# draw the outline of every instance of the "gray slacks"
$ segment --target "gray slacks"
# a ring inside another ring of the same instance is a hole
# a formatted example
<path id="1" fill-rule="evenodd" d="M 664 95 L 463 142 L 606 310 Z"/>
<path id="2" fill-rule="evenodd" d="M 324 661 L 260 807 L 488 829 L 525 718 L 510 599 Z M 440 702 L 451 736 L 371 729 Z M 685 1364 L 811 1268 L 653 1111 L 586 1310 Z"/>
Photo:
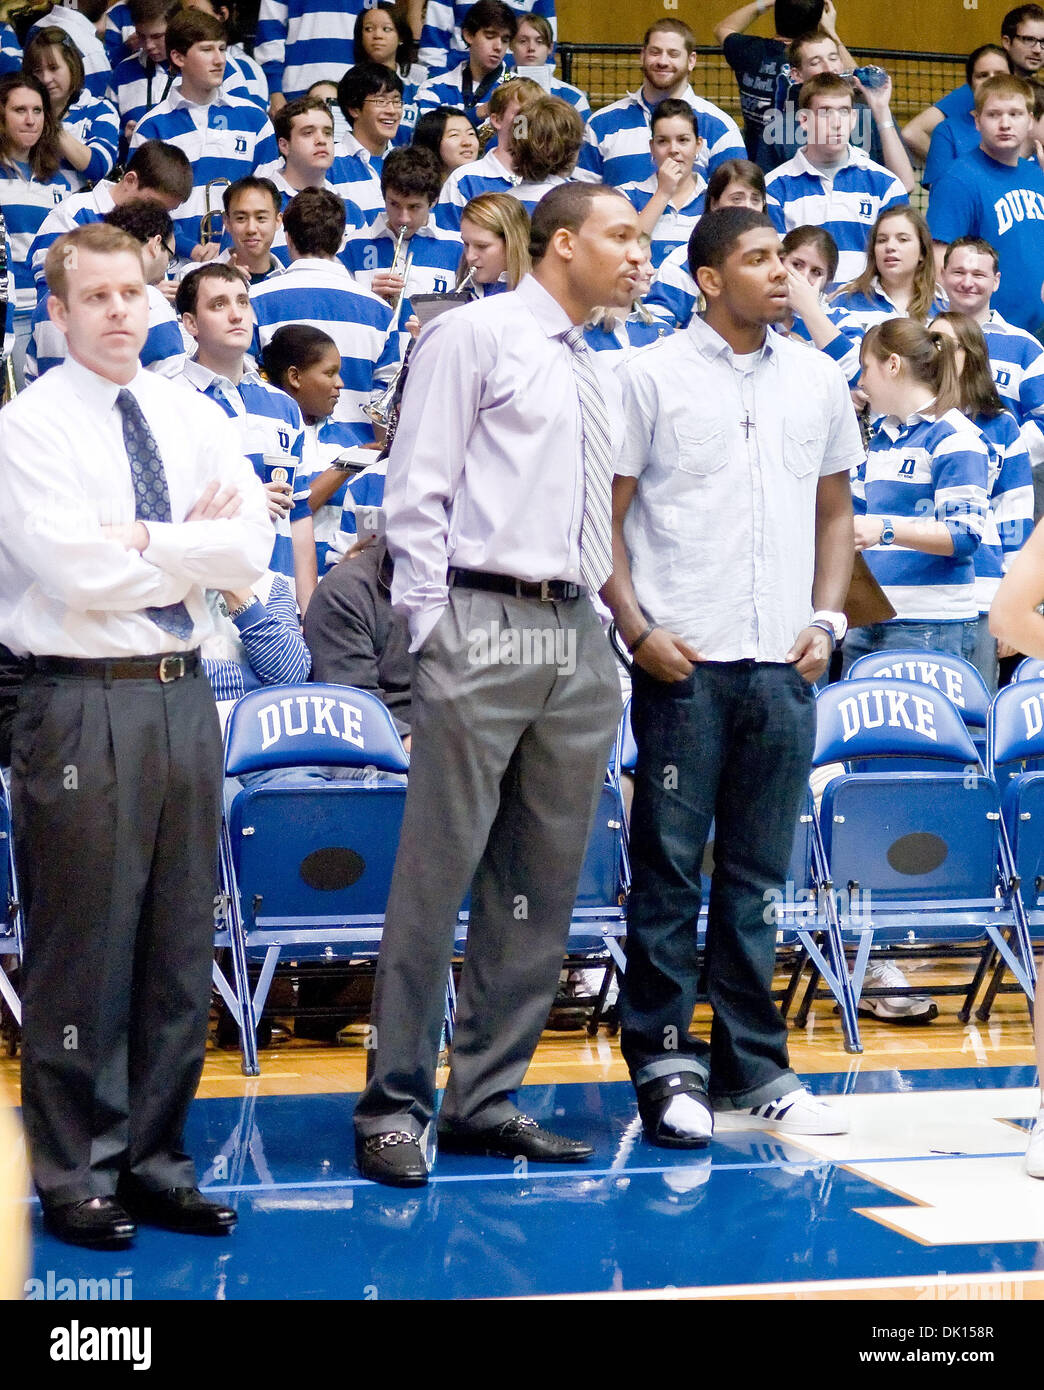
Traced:
<path id="1" fill-rule="evenodd" d="M 411 765 L 403 826 L 387 909 L 374 995 L 375 1063 L 368 1085 L 355 1110 L 356 1129 L 363 1137 L 397 1128 L 419 1134 L 433 1117 L 438 1050 L 457 911 L 471 887 L 470 921 L 452 1050 L 451 1075 L 439 1118 L 475 1128 L 500 1124 L 517 1112 L 512 1093 L 521 1084 L 548 1014 L 562 962 L 583 857 L 620 709 L 620 686 L 608 642 L 587 598 L 553 604 L 455 587 L 446 610 L 414 659 Z"/>

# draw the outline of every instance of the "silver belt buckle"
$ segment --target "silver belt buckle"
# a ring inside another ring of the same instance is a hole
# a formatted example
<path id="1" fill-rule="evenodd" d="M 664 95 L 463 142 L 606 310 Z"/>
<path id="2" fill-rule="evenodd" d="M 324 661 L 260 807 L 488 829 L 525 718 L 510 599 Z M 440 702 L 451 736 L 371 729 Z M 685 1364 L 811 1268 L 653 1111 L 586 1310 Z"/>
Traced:
<path id="1" fill-rule="evenodd" d="M 555 601 L 552 597 L 549 591 L 552 581 L 540 581 L 540 602 L 551 602 Z"/>
<path id="2" fill-rule="evenodd" d="M 179 656 L 164 656 L 159 665 L 158 676 L 161 683 L 170 683 L 184 677 L 186 673 L 185 657 Z"/>

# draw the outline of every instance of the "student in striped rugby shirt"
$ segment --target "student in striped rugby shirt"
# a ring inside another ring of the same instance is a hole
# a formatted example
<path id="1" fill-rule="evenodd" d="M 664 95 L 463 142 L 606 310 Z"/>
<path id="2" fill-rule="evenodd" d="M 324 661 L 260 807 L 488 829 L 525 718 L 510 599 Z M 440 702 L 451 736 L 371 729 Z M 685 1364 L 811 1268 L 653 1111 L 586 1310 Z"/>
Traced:
<path id="1" fill-rule="evenodd" d="M 474 298 L 481 298 L 516 288 L 524 276 L 532 271 L 529 247 L 530 220 L 525 208 L 518 200 L 502 193 L 481 194 L 467 203 L 461 216 L 460 233 L 464 248 L 457 275 L 457 288 L 470 276 L 470 289 Z"/>
<path id="2" fill-rule="evenodd" d="M 486 193 L 509 193 L 521 180 L 514 163 L 514 130 L 521 127 L 518 117 L 527 115 L 531 107 L 546 95 L 537 83 L 525 78 L 513 78 L 497 89 L 491 98 L 489 121 L 497 137 L 496 143 L 479 159 L 469 165 L 462 165 L 451 173 L 444 184 L 434 212 L 438 226 L 451 231 L 459 231 L 462 209 L 471 199 Z"/>
<path id="3" fill-rule="evenodd" d="M 695 166 L 703 143 L 699 135 L 697 114 L 687 101 L 669 97 L 659 103 L 652 113 L 650 147 L 656 171 L 643 181 L 624 185 L 621 190 L 639 213 L 639 230 L 650 238 L 653 270 L 658 269 L 668 254 L 678 246 L 687 245 L 689 236 L 704 208 L 706 182 Z"/>
<path id="4" fill-rule="evenodd" d="M 412 142 L 415 147 L 429 148 L 440 160 L 443 172 L 443 183 L 454 170 L 477 160 L 479 153 L 479 144 L 477 134 L 464 112 L 457 108 L 441 106 L 432 111 L 425 112 L 418 119 Z"/>
<path id="5" fill-rule="evenodd" d="M 37 78 L 48 91 L 55 119 L 60 123 L 59 143 L 62 157 L 61 173 L 72 190 L 97 182 L 110 172 L 115 160 L 119 133 L 117 112 L 109 101 L 93 97 L 85 88 L 83 60 L 78 50 L 64 30 L 55 27 L 37 30 L 28 43 L 24 55 L 23 70 Z"/>
<path id="6" fill-rule="evenodd" d="M 975 553 L 975 585 L 979 614 L 976 642 L 963 653 L 979 670 L 991 692 L 996 693 L 998 682 L 998 652 L 996 639 L 989 632 L 988 613 L 1003 574 L 1033 529 L 1033 484 L 1030 460 L 1015 417 L 1004 407 L 993 380 L 987 344 L 980 326 L 966 314 L 948 310 L 934 319 L 932 325 L 954 339 L 961 390 L 961 409 L 979 429 L 989 452 L 988 510 L 982 543 Z"/>
<path id="7" fill-rule="evenodd" d="M 982 541 L 988 508 L 989 451 L 978 429 L 960 410 L 962 396 L 953 341 L 947 335 L 908 318 L 891 318 L 870 328 L 862 342 L 860 385 L 875 412 L 885 417 L 875 431 L 865 465 L 861 465 L 854 480 L 855 542 L 896 611 L 895 619 L 854 630 L 845 640 L 843 672 L 864 653 L 882 649 L 917 648 L 962 656 L 977 636 L 978 612 L 975 589 L 975 554 Z"/>

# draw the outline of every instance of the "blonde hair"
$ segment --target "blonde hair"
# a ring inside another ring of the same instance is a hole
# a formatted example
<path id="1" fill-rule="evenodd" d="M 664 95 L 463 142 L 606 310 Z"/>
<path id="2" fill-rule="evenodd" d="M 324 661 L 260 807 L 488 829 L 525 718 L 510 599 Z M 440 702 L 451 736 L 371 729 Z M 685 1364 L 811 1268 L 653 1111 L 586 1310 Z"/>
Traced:
<path id="1" fill-rule="evenodd" d="M 467 203 L 460 218 L 466 218 L 476 226 L 501 238 L 505 244 L 508 288 L 514 290 L 532 266 L 529 249 L 530 219 L 523 204 L 516 198 L 506 194 L 493 193 L 477 196 Z M 457 285 L 461 283 L 467 273 L 466 261 L 462 256 L 457 275 Z"/>
<path id="2" fill-rule="evenodd" d="M 887 220 L 899 217 L 906 217 L 917 233 L 920 245 L 920 257 L 913 277 L 913 292 L 907 310 L 909 317 L 924 323 L 931 316 L 937 293 L 932 237 L 924 217 L 912 207 L 906 204 L 886 210 L 879 215 L 867 241 L 866 264 L 860 275 L 840 288 L 832 298 L 853 294 L 871 295 L 873 279 L 878 276 L 876 257 L 876 240 L 880 229 Z"/>

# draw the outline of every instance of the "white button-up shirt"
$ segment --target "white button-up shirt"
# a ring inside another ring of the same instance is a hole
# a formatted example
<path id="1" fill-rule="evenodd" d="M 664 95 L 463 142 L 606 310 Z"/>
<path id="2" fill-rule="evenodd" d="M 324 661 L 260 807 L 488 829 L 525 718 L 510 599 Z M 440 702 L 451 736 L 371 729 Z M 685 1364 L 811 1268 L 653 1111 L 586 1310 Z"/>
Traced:
<path id="1" fill-rule="evenodd" d="M 845 378 L 837 366 L 821 353 L 767 330 L 765 343 L 752 361 L 736 358 L 728 344 L 699 317 L 687 329 L 654 344 L 619 367 L 627 426 L 625 449 L 616 473 L 639 481 L 623 530 L 638 601 L 651 619 L 681 636 L 713 661 L 783 662 L 796 635 L 809 622 L 814 568 L 816 491 L 820 477 L 848 470 L 865 457 Z"/>
<path id="2" fill-rule="evenodd" d="M 415 649 L 430 632 L 447 601 L 447 565 L 502 574 L 528 581 L 559 579 L 580 583 L 580 535 L 584 502 L 584 476 L 578 399 L 570 352 L 562 337 L 573 325 L 559 303 L 530 275 L 516 289 L 442 314 L 422 332 L 412 357 L 398 428 L 389 461 L 385 493 L 388 548 L 395 562 L 392 603 L 408 616 Z M 611 373 L 593 354 L 617 451 L 622 440 L 619 392 Z"/>
<path id="3" fill-rule="evenodd" d="M 147 522 L 150 543 L 142 555 L 106 535 L 102 526 L 135 522 L 135 500 L 116 397 L 120 387 L 69 357 L 0 411 L 0 626 L 0 640 L 18 654 L 51 655 L 86 659 L 135 656 L 195 647 L 213 628 L 203 589 L 246 589 L 266 570 L 274 539 L 263 488 L 244 456 L 233 424 L 219 408 L 186 385 L 140 370 L 130 385 L 157 442 L 168 484 L 172 522 Z M 211 480 L 236 488 L 242 500 L 239 514 L 226 520 L 183 520 Z M 181 642 L 152 622 L 143 609 L 183 601 L 195 625 L 191 637 Z"/>

